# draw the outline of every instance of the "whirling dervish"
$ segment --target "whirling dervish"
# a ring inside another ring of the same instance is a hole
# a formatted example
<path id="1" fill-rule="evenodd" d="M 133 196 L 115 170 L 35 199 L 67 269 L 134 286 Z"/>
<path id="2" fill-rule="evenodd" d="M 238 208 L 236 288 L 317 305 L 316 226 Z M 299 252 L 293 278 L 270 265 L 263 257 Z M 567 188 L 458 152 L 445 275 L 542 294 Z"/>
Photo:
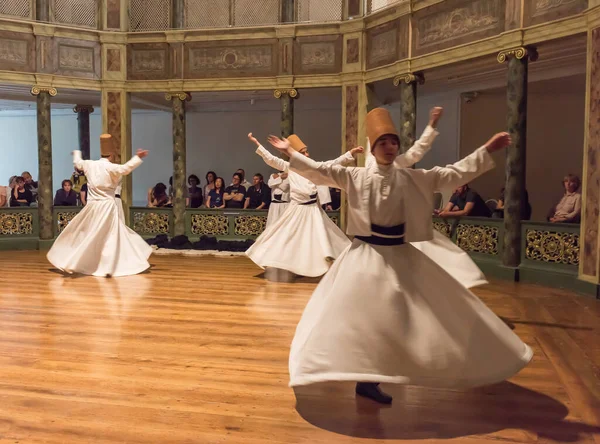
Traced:
<path id="1" fill-rule="evenodd" d="M 397 167 L 394 163 L 398 154 L 399 136 L 387 110 L 378 108 L 367 114 L 367 131 L 375 161 L 369 168 L 352 168 L 316 162 L 295 152 L 289 140 L 269 137 L 271 144 L 290 157 L 290 170 L 316 183 L 345 190 L 348 197 L 348 234 L 355 236 L 353 242 L 336 261 L 317 287 L 305 309 L 294 336 L 289 357 L 290 387 L 328 381 L 357 381 L 356 393 L 382 403 L 391 403 L 393 398 L 380 390 L 379 383 L 392 383 L 451 388 L 462 388 L 497 383 L 512 376 L 528 364 L 532 357 L 532 350 L 499 318 L 468 289 L 410 243 L 431 240 L 433 235 L 432 213 L 434 192 L 454 189 L 458 184 L 466 183 L 494 167 L 491 154 L 508 146 L 511 142 L 508 133 L 499 133 L 470 155 L 451 165 L 424 170 Z"/>
<path id="2" fill-rule="evenodd" d="M 153 249 L 136 233 L 125 224 L 121 200 L 115 198 L 116 190 L 120 185 L 122 176 L 129 174 L 142 163 L 142 159 L 147 156 L 148 151 L 138 149 L 136 155 L 123 165 L 113 163 L 116 156 L 114 144 L 109 134 L 100 135 L 101 160 L 82 160 L 80 151 L 73 151 L 73 163 L 77 169 L 84 171 L 88 185 L 88 195 L 87 204 L 62 232 L 55 241 L 47 256 L 50 263 L 63 272 L 106 277 L 117 277 L 138 274 L 151 267 L 148 261 Z"/>

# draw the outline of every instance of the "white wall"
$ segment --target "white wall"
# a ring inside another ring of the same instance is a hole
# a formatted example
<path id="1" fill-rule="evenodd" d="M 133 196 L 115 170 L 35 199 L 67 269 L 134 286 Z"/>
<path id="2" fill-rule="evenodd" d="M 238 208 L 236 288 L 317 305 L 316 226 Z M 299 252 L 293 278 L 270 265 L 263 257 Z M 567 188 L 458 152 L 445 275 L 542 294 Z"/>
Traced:
<path id="1" fill-rule="evenodd" d="M 262 173 L 266 178 L 272 171 L 255 152 L 255 147 L 246 137 L 250 131 L 268 148 L 266 137 L 270 134 L 280 135 L 280 110 L 262 110 L 255 111 L 188 113 L 186 125 L 187 141 L 187 175 L 196 174 L 205 185 L 205 174 L 211 169 L 225 179 L 227 185 L 236 169 L 243 168 L 249 181 L 254 173 Z M 142 148 L 150 150 L 150 154 L 141 167 L 133 173 L 133 200 L 136 205 L 145 205 L 147 190 L 158 182 L 168 183 L 169 178 L 172 174 L 172 145 L 171 114 L 164 112 L 133 114 L 132 119 L 132 139 L 133 149 Z M 341 110 L 332 108 L 318 109 L 304 109 L 297 105 L 295 112 L 295 131 L 309 147 L 311 156 L 318 160 L 329 160 L 341 155 Z"/>
<path id="2" fill-rule="evenodd" d="M 7 185 L 9 178 L 13 175 L 19 175 L 25 171 L 29 171 L 36 180 L 38 176 L 37 129 L 35 111 L 4 113 L 0 115 L 0 133 L 2 137 L 0 144 L 0 154 L 3 160 L 0 164 L 0 184 Z M 67 179 L 71 177 L 73 169 L 70 153 L 78 147 L 77 116 L 71 111 L 59 110 L 52 113 L 53 188 L 58 190 L 63 179 Z M 99 156 L 99 137 L 101 130 L 101 116 L 93 114 L 90 119 L 91 145 L 91 153 L 93 157 Z"/>

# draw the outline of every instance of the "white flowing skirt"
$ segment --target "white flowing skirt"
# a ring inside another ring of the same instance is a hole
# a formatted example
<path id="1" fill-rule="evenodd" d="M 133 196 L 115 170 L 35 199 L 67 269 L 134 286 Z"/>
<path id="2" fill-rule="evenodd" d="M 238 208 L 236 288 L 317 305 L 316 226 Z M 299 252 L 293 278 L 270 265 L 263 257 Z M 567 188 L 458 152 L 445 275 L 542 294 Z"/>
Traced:
<path id="1" fill-rule="evenodd" d="M 300 320 L 292 343 L 289 361 L 290 385 L 297 386 L 326 381 L 350 381 L 392 383 L 452 388 L 462 388 L 496 383 L 511 377 L 528 364 L 532 357 L 532 350 L 500 319 L 472 293 L 428 257 L 410 244 L 388 247 L 371 245 L 355 239 L 352 244 L 337 260 L 315 290 Z"/>
<path id="2" fill-rule="evenodd" d="M 67 226 L 55 241 L 47 256 L 50 263 L 57 268 L 68 273 L 77 273 L 96 276 L 105 276 L 109 275 L 115 277 L 133 275 L 143 272 L 151 266 L 148 261 L 153 249 L 136 233 L 125 225 L 123 209 L 119 208 L 120 200 L 112 199 L 90 201 L 83 209 Z"/>
<path id="3" fill-rule="evenodd" d="M 287 203 L 272 203 L 269 207 L 267 219 L 266 228 L 278 221 L 280 217 L 284 214 L 290 204 L 286 202 Z"/>
<path id="4" fill-rule="evenodd" d="M 486 277 L 467 253 L 455 244 L 448 238 L 434 229 L 434 235 L 431 241 L 414 242 L 410 244 L 425 254 L 445 270 L 449 274 L 457 280 L 467 288 L 471 288 L 482 285 L 488 284 Z"/>
<path id="5" fill-rule="evenodd" d="M 301 205 L 290 203 L 287 209 L 275 223 L 267 227 L 245 254 L 262 268 L 272 267 L 286 270 L 300 276 L 317 277 L 326 273 L 330 265 L 329 259 L 335 259 L 351 244 L 349 239 L 318 205 Z"/>

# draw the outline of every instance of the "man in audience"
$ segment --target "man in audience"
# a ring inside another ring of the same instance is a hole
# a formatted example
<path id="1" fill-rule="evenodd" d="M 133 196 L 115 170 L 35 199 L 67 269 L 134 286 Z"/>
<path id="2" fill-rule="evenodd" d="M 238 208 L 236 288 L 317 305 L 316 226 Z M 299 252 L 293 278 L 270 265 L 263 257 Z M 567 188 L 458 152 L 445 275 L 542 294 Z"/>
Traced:
<path id="1" fill-rule="evenodd" d="M 243 208 L 246 195 L 246 188 L 241 185 L 243 178 L 241 174 L 236 172 L 233 176 L 232 185 L 226 188 L 224 198 L 226 204 L 226 208 Z"/>
<path id="2" fill-rule="evenodd" d="M 244 206 L 245 209 L 255 209 L 259 210 L 264 209 L 268 209 L 270 203 L 271 191 L 269 187 L 264 184 L 264 179 L 261 173 L 256 173 L 253 178 L 254 185 L 249 188 L 246 195 Z"/>
<path id="3" fill-rule="evenodd" d="M 441 212 L 433 211 L 441 217 L 462 217 L 466 216 L 477 217 L 491 217 L 491 211 L 484 201 L 475 191 L 471 190 L 467 184 L 466 184 L 457 188 L 444 209 Z"/>
<path id="4" fill-rule="evenodd" d="M 240 183 L 247 191 L 252 186 L 245 178 L 245 170 L 240 168 L 235 173 L 241 175 L 241 183 Z M 233 185 L 233 182 L 230 184 Z"/>

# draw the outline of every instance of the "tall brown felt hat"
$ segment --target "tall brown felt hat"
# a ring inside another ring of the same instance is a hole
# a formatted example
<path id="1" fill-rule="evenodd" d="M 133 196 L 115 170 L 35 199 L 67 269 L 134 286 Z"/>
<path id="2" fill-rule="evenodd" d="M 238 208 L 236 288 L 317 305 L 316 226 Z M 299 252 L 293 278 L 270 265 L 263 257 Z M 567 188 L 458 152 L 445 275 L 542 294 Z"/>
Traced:
<path id="1" fill-rule="evenodd" d="M 307 147 L 297 135 L 293 134 L 287 138 L 290 143 L 291 146 L 294 150 L 299 152 L 307 148 Z"/>
<path id="2" fill-rule="evenodd" d="M 110 155 L 111 154 L 115 154 L 114 140 L 113 140 L 111 135 L 109 134 L 102 134 L 100 137 L 100 146 L 101 156 L 106 157 Z"/>
<path id="3" fill-rule="evenodd" d="M 399 137 L 399 134 L 395 126 L 388 110 L 381 108 L 375 108 L 367 114 L 366 121 L 366 129 L 370 144 L 372 149 L 379 138 L 385 135 L 390 134 Z"/>

